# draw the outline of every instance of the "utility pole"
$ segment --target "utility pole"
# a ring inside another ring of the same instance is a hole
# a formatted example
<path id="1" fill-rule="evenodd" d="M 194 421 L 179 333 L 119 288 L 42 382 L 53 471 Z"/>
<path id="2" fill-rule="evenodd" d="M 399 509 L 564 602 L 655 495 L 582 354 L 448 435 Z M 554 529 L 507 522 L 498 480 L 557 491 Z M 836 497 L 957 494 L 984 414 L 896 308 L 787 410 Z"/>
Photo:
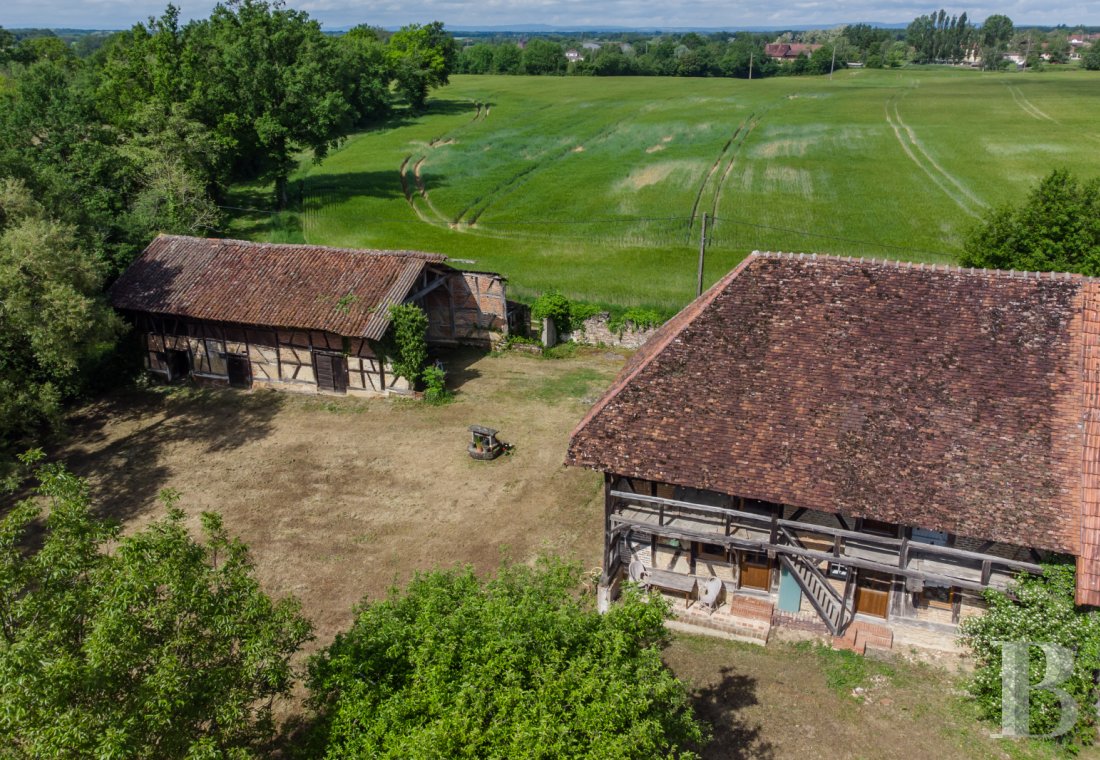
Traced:
<path id="1" fill-rule="evenodd" d="M 749 74 L 748 78 L 751 82 L 753 70 L 753 61 L 754 51 L 750 51 L 750 59 Z"/>
<path id="2" fill-rule="evenodd" d="M 829 78 L 832 79 L 835 68 L 836 48 L 836 43 L 834 40 L 832 48 L 832 57 L 830 69 L 830 73 Z"/>
<path id="3" fill-rule="evenodd" d="M 701 295 L 703 291 L 703 285 L 704 267 L 706 244 L 706 238 L 708 218 L 708 214 L 704 211 L 702 218 L 697 279 L 697 297 Z"/>

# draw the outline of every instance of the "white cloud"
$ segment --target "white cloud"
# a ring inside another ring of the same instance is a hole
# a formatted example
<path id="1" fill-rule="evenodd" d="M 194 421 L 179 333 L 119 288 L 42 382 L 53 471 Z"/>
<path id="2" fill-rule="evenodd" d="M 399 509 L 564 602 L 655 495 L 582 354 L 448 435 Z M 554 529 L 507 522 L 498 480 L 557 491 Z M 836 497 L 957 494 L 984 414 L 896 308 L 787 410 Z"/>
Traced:
<path id="1" fill-rule="evenodd" d="M 768 3 L 744 0 L 610 0 L 596 4 L 588 0 L 411 0 L 371 2 L 360 0 L 289 0 L 288 6 L 304 10 L 330 28 L 365 23 L 390 26 L 439 20 L 453 26 L 498 26 L 510 24 L 596 25 L 660 27 L 739 27 L 768 25 L 799 26 L 861 21 L 892 23 L 906 22 L 933 9 L 927 0 L 844 0 L 832 4 L 810 0 L 774 0 Z M 143 0 L 0 0 L 0 27 L 26 27 L 123 28 L 162 12 L 167 1 Z M 951 14 L 966 11 L 971 19 L 980 20 L 993 13 L 1006 13 L 1018 24 L 1100 24 L 1100 5 L 1093 0 L 1017 0 L 997 5 L 987 0 L 979 5 L 946 8 Z M 213 6 L 212 0 L 176 0 L 185 18 L 206 16 Z"/>

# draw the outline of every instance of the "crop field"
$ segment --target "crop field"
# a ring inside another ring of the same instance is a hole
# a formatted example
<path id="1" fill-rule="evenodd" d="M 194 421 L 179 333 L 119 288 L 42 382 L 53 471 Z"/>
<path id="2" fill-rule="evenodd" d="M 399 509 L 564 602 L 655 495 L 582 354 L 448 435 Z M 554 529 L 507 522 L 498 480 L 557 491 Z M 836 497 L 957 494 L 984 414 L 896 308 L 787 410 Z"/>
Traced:
<path id="1" fill-rule="evenodd" d="M 799 251 L 952 263 L 970 226 L 994 205 L 1018 200 L 1050 169 L 1064 165 L 1084 177 L 1100 176 L 1100 74 L 1077 70 L 1046 73 L 994 74 L 950 69 L 849 70 L 826 76 L 753 80 L 706 79 L 460 76 L 434 95 L 424 115 L 397 114 L 390 122 L 351 138 L 319 165 L 306 161 L 294 178 L 294 210 L 280 214 L 245 213 L 235 219 L 232 233 L 262 239 L 360 247 L 402 247 L 446 253 L 465 267 L 498 271 L 510 277 L 511 293 L 526 297 L 552 287 L 578 299 L 614 306 L 642 305 L 673 311 L 693 297 L 702 217 L 710 217 L 705 282 L 712 283 L 753 249 Z M 251 209 L 266 203 L 266 188 L 240 187 L 233 204 Z"/>

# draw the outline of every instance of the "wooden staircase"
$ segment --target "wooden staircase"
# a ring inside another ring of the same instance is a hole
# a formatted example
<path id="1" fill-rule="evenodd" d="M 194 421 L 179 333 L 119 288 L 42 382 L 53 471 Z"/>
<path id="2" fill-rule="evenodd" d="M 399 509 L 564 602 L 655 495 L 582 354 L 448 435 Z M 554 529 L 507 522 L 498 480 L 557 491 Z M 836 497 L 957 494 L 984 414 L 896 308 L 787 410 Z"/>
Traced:
<path id="1" fill-rule="evenodd" d="M 796 581 L 834 637 L 842 635 L 846 625 L 854 617 L 854 610 L 844 595 L 836 591 L 814 562 L 798 555 L 779 554 L 779 558 L 782 564 Z M 778 529 L 778 535 L 781 540 L 789 545 L 804 548 L 796 536 L 781 525 Z"/>

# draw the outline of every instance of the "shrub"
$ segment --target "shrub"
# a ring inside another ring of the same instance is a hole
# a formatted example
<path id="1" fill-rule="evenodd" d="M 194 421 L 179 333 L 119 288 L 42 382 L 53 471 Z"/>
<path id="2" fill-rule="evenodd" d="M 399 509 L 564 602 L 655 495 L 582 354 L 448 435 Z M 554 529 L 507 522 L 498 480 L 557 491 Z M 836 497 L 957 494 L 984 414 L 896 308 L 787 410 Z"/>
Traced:
<path id="1" fill-rule="evenodd" d="M 390 306 L 389 313 L 391 321 L 391 344 L 386 352 L 391 356 L 394 374 L 404 378 L 414 385 L 421 381 L 428 354 L 426 338 L 428 319 L 423 309 L 415 304 L 402 304 Z"/>
<path id="2" fill-rule="evenodd" d="M 1074 272 L 1091 276 L 1100 275 L 1100 177 L 1081 183 L 1065 169 L 1057 169 L 1044 178 L 1020 207 L 1006 205 L 993 210 L 969 233 L 959 262 L 964 266 L 1035 271 L 1053 271 Z"/>
<path id="3" fill-rule="evenodd" d="M 422 377 L 426 387 L 424 395 L 425 402 L 435 405 L 442 405 L 453 399 L 453 394 L 445 387 L 445 371 L 437 366 L 428 366 L 423 369 Z"/>
<path id="4" fill-rule="evenodd" d="M 658 326 L 664 322 L 663 316 L 658 312 L 654 310 L 638 308 L 631 308 L 621 315 L 611 317 L 608 324 L 609 331 L 621 335 L 629 325 L 638 330 L 643 330 Z"/>
<path id="5" fill-rule="evenodd" d="M 217 514 L 203 514 L 203 540 L 193 540 L 173 493 L 162 493 L 168 516 L 124 537 L 117 526 L 92 516 L 87 484 L 56 465 L 41 468 L 37 495 L 50 502 L 46 517 L 36 501 L 21 502 L 0 519 L 0 610 L 0 756 L 9 757 L 152 757 L 163 758 L 252 757 L 273 734 L 272 702 L 289 694 L 294 678 L 289 660 L 311 633 L 295 599 L 274 602 L 259 587 L 245 545 L 228 537 Z"/>
<path id="6" fill-rule="evenodd" d="M 404 592 L 394 590 L 386 601 L 363 604 L 351 629 L 309 663 L 311 702 L 319 711 L 317 749 L 331 757 L 610 757 L 621 758 L 694 757 L 688 748 L 704 740 L 704 731 L 693 715 L 685 688 L 661 662 L 660 647 L 668 635 L 664 623 L 669 607 L 657 597 L 646 599 L 630 588 L 608 614 L 596 613 L 591 596 L 578 594 L 582 571 L 578 566 L 543 558 L 533 566 L 505 566 L 494 579 L 482 582 L 472 571 L 435 571 L 417 575 Z"/>
<path id="7" fill-rule="evenodd" d="M 1043 575 L 1020 574 L 1011 589 L 1015 598 L 991 589 L 984 594 L 988 607 L 986 614 L 969 618 L 962 623 L 960 640 L 972 650 L 977 664 L 969 689 L 984 717 L 1000 721 L 1002 708 L 1002 642 L 1049 642 L 1075 651 L 1072 674 L 1059 687 L 1069 693 L 1077 703 L 1078 719 L 1069 732 L 1057 740 L 1070 747 L 1094 742 L 1096 731 L 1096 705 L 1100 692 L 1094 677 L 1100 666 L 1100 613 L 1075 608 L 1076 575 L 1073 560 L 1043 565 Z M 1061 718 L 1059 696 L 1044 690 L 1036 690 L 1029 693 L 1029 731 L 1033 734 L 1047 734 L 1054 730 Z M 1031 647 L 1029 662 L 1030 684 L 1037 684 L 1045 673 L 1045 658 L 1040 647 Z"/>
<path id="8" fill-rule="evenodd" d="M 571 304 L 568 298 L 556 291 L 547 291 L 539 296 L 532 306 L 532 315 L 535 319 L 540 321 L 546 318 L 551 319 L 559 333 L 571 332 Z"/>

